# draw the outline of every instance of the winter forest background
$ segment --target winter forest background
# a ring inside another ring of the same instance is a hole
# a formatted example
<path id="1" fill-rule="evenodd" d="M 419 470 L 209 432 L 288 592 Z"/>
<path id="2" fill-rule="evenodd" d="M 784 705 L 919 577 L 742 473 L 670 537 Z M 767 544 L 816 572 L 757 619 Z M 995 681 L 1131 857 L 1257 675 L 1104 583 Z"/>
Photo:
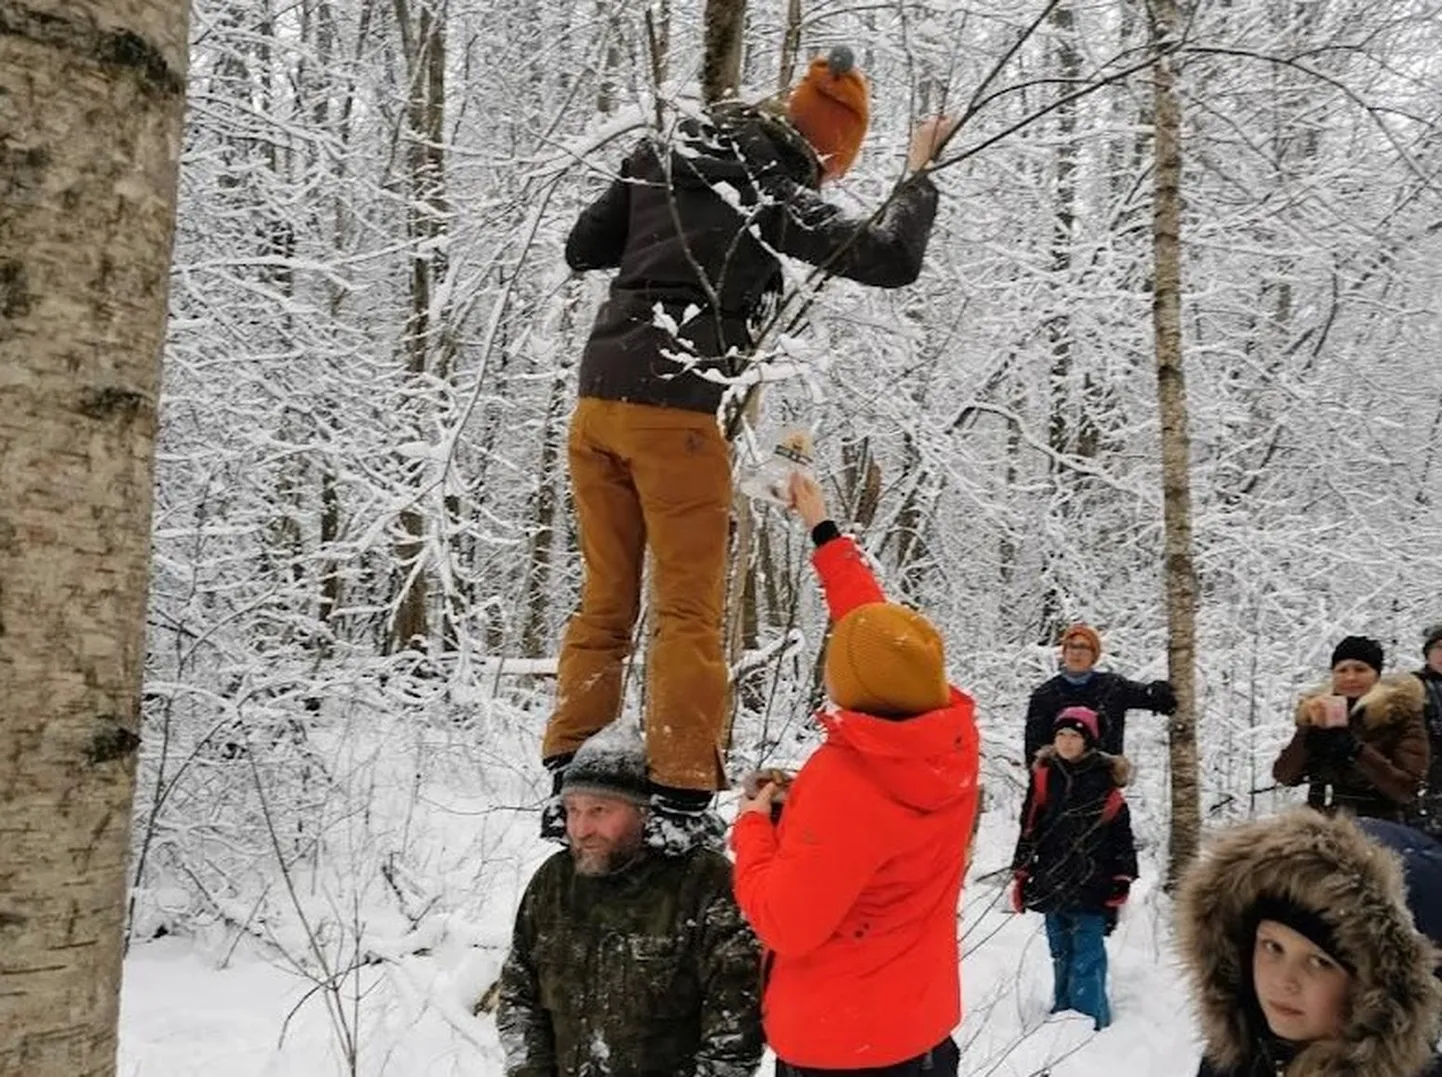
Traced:
<path id="1" fill-rule="evenodd" d="M 612 0 L 196 0 L 157 477 L 143 756 L 138 784 L 130 942 L 192 935 L 222 962 L 242 942 L 315 986 L 295 1010 L 322 1023 L 346 1072 L 500 1072 L 492 1034 L 470 1011 L 499 963 L 517 891 L 546 849 L 533 838 L 544 781 L 536 749 L 553 688 L 547 672 L 580 580 L 563 454 L 577 359 L 606 275 L 570 276 L 561 254 L 568 227 L 644 129 L 693 106 L 701 62 L 702 0 L 625 4 Z M 943 626 L 952 673 L 981 703 L 987 814 L 968 896 L 968 1022 L 987 1019 L 972 993 L 996 929 L 976 926 L 1002 893 L 986 876 L 1007 864 L 1022 787 L 1021 724 L 1027 691 L 1052 670 L 1057 628 L 1076 617 L 1101 626 L 1111 666 L 1139 680 L 1166 676 L 1159 420 L 1152 320 L 1153 9 L 1131 2 L 751 0 L 743 41 L 744 98 L 788 85 L 810 53 L 849 42 L 872 83 L 873 122 L 860 163 L 829 196 L 858 214 L 875 208 L 898 179 L 911 123 L 940 109 L 966 117 L 941 169 L 942 212 L 920 283 L 894 294 L 794 275 L 791 301 L 754 369 L 765 377 L 757 444 L 792 422 L 814 425 L 827 494 L 878 562 L 889 587 Z M 1365 631 L 1387 644 L 1391 666 L 1414 667 L 1421 625 L 1442 615 L 1442 6 L 1429 0 L 1258 0 L 1194 5 L 1169 38 L 1182 107 L 1183 321 L 1198 612 L 1198 736 L 1204 822 L 1275 810 L 1269 768 L 1298 690 L 1321 676 L 1338 636 Z M 733 769 L 805 757 L 824 621 L 799 528 L 764 509 L 732 587 Z M 1142 772 L 1133 807 L 1157 892 L 1137 905 L 1165 937 L 1166 725 L 1136 714 L 1128 747 Z M 450 1069 L 405 1055 L 400 1031 L 424 1019 L 444 1026 Z M 1008 1072 L 1001 1048 L 977 1072 Z"/>

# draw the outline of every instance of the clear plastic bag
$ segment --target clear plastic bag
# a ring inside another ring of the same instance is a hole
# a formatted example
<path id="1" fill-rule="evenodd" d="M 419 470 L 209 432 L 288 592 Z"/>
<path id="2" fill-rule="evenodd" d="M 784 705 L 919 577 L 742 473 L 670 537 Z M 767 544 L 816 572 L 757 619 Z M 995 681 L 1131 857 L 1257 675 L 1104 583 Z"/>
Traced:
<path id="1" fill-rule="evenodd" d="M 741 478 L 738 486 L 742 492 L 753 499 L 789 507 L 788 483 L 791 473 L 798 470 L 811 474 L 814 461 L 812 439 L 809 430 L 802 428 L 791 428 L 782 432 L 770 455 Z"/>

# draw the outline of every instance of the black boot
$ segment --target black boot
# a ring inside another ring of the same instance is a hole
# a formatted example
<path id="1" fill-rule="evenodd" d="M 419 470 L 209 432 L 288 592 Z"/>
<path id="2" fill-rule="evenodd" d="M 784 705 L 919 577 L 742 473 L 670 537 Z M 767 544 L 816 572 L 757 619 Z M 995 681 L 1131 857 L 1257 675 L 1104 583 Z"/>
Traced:
<path id="1" fill-rule="evenodd" d="M 696 848 L 705 848 L 717 851 L 724 850 L 725 824 L 711 806 L 715 794 L 709 791 L 676 788 L 653 783 L 645 829 L 645 840 L 648 846 L 666 855 L 682 855 Z"/>
<path id="2" fill-rule="evenodd" d="M 543 760 L 544 766 L 552 773 L 553 783 L 551 794 L 543 803 L 541 810 L 540 835 L 543 840 L 554 841 L 562 845 L 568 845 L 565 811 L 561 798 L 561 791 L 566 769 L 575 753 L 566 753 Z"/>

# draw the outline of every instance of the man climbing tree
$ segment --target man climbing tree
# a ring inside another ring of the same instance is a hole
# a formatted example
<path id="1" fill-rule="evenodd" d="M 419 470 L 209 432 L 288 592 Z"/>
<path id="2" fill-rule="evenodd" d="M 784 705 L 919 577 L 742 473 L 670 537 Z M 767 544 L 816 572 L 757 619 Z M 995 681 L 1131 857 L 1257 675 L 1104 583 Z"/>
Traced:
<path id="1" fill-rule="evenodd" d="M 624 662 L 639 613 L 643 558 L 651 552 L 654 584 L 645 723 L 654 808 L 683 827 L 714 831 L 708 804 L 724 778 L 721 744 L 727 706 L 728 679 L 721 638 L 731 480 L 728 447 L 716 420 L 728 380 L 739 373 L 753 347 L 759 319 L 783 288 L 778 255 L 788 255 L 854 280 L 883 287 L 902 287 L 918 277 L 936 211 L 937 192 L 924 169 L 953 126 L 942 117 L 918 126 L 908 155 L 909 176 L 874 219 L 847 218 L 815 193 L 823 182 L 844 175 L 855 159 L 868 124 L 869 89 L 848 48 L 814 60 L 782 112 L 730 102 L 710 106 L 703 118 L 682 120 L 671 144 L 653 132 L 635 147 L 606 191 L 581 214 L 566 243 L 567 261 L 577 271 L 618 268 L 582 357 L 568 452 L 584 565 L 581 605 L 564 634 L 556 701 L 541 750 L 559 791 L 565 766 L 585 739 L 615 719 L 621 704 Z M 559 838 L 563 819 L 555 795 L 543 813 L 542 834 Z"/>
<path id="2" fill-rule="evenodd" d="M 96 1077 L 114 1073 L 127 861 L 143 658 L 152 465 L 187 60 L 185 1 L 23 0 L 0 10 L 0 743 L 0 1032 L 0 1075 L 7 1077 Z"/>

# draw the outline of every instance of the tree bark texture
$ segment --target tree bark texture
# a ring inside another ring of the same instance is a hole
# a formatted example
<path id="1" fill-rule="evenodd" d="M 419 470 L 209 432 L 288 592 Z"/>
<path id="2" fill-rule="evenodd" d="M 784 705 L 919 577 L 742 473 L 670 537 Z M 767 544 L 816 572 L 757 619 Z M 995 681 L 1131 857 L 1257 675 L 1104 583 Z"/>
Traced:
<path id="1" fill-rule="evenodd" d="M 1196 853 L 1200 834 L 1200 817 L 1196 736 L 1195 630 L 1196 592 L 1191 519 L 1188 411 L 1181 336 L 1181 116 L 1170 44 L 1177 29 L 1177 12 L 1173 0 L 1156 0 L 1153 9 L 1153 46 L 1158 55 L 1153 69 L 1154 152 L 1155 156 L 1153 222 L 1154 261 L 1153 310 L 1161 436 L 1165 558 L 1164 573 L 1168 623 L 1168 670 L 1179 704 L 1170 724 L 1171 829 L 1168 877 L 1173 885 Z"/>
<path id="2" fill-rule="evenodd" d="M 407 215 L 407 237 L 412 246 L 409 314 L 405 337 L 407 372 L 418 382 L 429 374 L 445 380 L 451 374 L 442 336 L 445 326 L 436 324 L 433 296 L 448 272 L 443 243 L 450 215 L 445 186 L 445 20 L 433 0 L 418 0 L 413 11 L 409 0 L 394 0 L 396 19 L 401 32 L 407 72 L 406 155 L 410 198 Z M 425 564 L 427 521 L 419 507 L 400 512 L 400 534 L 395 547 L 399 588 L 393 635 L 396 648 L 422 647 L 429 636 L 430 589 Z"/>
<path id="3" fill-rule="evenodd" d="M 740 85 L 743 36 L 745 21 L 746 0 L 706 0 L 704 13 L 702 85 L 703 99 L 709 104 L 737 94 Z"/>
<path id="4" fill-rule="evenodd" d="M 0 9 L 0 1074 L 4 1077 L 85 1077 L 114 1074 L 127 858 L 139 721 L 154 444 L 184 101 L 187 37 L 186 0 L 8 0 Z"/>

